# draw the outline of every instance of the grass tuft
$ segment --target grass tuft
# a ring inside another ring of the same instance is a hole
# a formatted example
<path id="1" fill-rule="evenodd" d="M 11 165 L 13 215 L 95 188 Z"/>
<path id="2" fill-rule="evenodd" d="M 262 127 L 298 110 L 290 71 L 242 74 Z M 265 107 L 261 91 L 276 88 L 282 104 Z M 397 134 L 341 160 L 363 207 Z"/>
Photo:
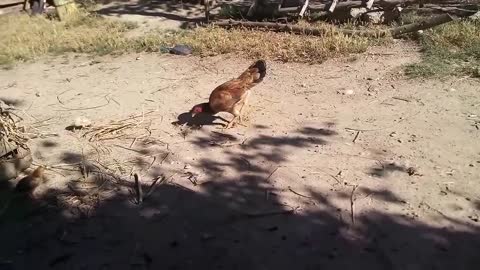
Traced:
<path id="1" fill-rule="evenodd" d="M 474 77 L 480 77 L 480 20 L 472 20 L 468 19 L 442 25 L 426 31 L 420 38 L 423 54 L 421 62 L 406 66 L 406 74 L 412 77 L 441 77 L 451 75 L 466 75 Z"/>

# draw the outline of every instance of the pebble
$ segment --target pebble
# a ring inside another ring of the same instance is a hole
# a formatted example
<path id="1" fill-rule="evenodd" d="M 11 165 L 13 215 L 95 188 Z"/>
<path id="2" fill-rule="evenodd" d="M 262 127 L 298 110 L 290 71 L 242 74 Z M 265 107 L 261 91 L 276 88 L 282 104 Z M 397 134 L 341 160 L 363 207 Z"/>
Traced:
<path id="1" fill-rule="evenodd" d="M 92 125 L 92 121 L 86 117 L 80 116 L 78 117 L 77 117 L 72 125 L 73 126 L 77 128 L 81 128 L 90 126 Z"/>
<path id="2" fill-rule="evenodd" d="M 353 95 L 354 93 L 354 91 L 350 89 L 345 91 L 342 93 L 345 95 Z"/>
<path id="3" fill-rule="evenodd" d="M 170 49 L 170 53 L 178 55 L 190 55 L 192 53 L 192 49 L 188 46 L 184 45 L 175 45 L 174 47 Z"/>

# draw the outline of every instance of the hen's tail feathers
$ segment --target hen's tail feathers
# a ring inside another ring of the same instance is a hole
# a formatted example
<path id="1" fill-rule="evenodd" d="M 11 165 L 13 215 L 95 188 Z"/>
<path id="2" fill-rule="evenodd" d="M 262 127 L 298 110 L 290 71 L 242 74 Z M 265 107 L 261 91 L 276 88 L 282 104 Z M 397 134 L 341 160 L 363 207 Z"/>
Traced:
<path id="1" fill-rule="evenodd" d="M 259 60 L 252 64 L 249 69 L 256 69 L 256 73 L 257 71 L 259 75 L 259 78 L 254 81 L 256 83 L 261 82 L 265 76 L 266 74 L 266 62 L 263 60 Z"/>
<path id="2" fill-rule="evenodd" d="M 248 67 L 248 69 L 243 72 L 239 77 L 238 79 L 239 79 L 243 82 L 249 84 L 253 84 L 248 87 L 252 87 L 262 81 L 266 74 L 266 62 L 263 60 L 259 60 L 254 63 Z"/>

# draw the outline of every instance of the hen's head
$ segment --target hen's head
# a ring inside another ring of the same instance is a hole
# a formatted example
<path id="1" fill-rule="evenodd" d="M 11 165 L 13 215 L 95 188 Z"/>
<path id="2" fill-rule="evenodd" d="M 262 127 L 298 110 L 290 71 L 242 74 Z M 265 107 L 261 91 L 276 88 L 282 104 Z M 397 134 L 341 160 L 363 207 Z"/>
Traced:
<path id="1" fill-rule="evenodd" d="M 194 116 L 200 113 L 207 113 L 211 111 L 210 107 L 208 103 L 204 103 L 196 105 L 190 110 L 192 117 L 196 117 Z"/>

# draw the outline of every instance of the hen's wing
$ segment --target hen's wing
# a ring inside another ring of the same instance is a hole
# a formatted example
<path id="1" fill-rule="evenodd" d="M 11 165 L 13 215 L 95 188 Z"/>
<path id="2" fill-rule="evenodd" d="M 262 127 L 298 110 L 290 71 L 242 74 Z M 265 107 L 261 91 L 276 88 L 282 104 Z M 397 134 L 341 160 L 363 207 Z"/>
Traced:
<path id="1" fill-rule="evenodd" d="M 234 108 L 237 103 L 241 101 L 246 97 L 247 87 L 241 80 L 235 79 L 223 84 L 214 89 L 210 96 L 209 103 L 211 108 L 215 113 L 222 112 L 228 112 L 233 113 Z"/>

